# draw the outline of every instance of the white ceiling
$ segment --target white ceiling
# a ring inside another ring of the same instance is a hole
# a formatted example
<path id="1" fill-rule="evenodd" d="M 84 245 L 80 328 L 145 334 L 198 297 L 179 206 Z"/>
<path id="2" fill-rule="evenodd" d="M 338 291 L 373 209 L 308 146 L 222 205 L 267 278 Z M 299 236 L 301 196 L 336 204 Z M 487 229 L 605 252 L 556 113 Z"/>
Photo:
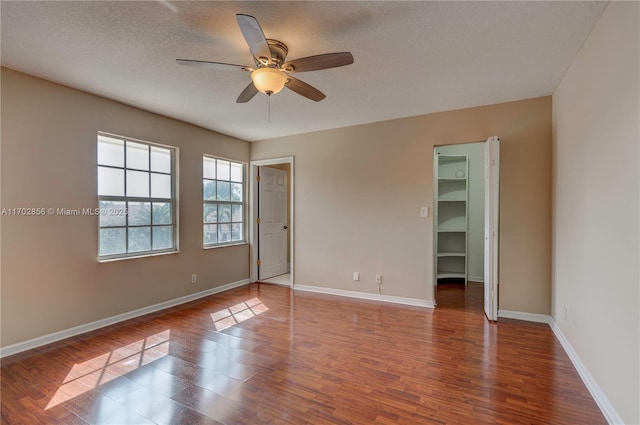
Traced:
<path id="1" fill-rule="evenodd" d="M 249 141 L 481 105 L 537 97 L 551 94 L 606 6 L 607 2 L 356 2 L 273 2 L 111 1 L 61 2 L 1 1 L 1 61 L 4 66 Z M 247 72 L 192 68 L 176 65 L 175 58 L 183 58 L 252 65 L 251 55 L 236 22 L 235 13 L 251 14 L 258 19 L 267 38 L 275 38 L 289 45 L 289 59 L 337 51 L 352 51 L 355 64 L 344 67 L 295 75 L 327 94 L 327 98 L 317 104 L 286 89 L 271 98 L 271 120 L 269 124 L 266 96 L 258 95 L 249 104 L 235 104 L 237 96 L 251 79 Z"/>

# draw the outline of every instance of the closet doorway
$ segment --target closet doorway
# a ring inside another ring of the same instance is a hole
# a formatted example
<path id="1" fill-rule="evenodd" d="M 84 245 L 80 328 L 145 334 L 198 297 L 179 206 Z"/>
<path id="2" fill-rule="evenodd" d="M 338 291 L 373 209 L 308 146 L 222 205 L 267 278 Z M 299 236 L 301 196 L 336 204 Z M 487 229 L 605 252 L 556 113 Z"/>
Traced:
<path id="1" fill-rule="evenodd" d="M 498 290 L 499 151 L 500 143 L 498 137 L 491 137 L 485 142 L 438 146 L 434 148 L 434 289 L 434 300 L 446 303 L 457 303 L 457 308 L 481 309 L 489 320 L 497 321 Z"/>

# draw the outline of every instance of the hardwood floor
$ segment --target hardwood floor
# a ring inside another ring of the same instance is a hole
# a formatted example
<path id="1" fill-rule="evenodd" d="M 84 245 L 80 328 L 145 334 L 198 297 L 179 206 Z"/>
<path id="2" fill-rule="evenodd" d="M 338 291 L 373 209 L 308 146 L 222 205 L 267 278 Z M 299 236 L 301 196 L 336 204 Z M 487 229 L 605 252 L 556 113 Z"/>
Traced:
<path id="1" fill-rule="evenodd" d="M 446 283 L 437 285 L 436 299 L 438 308 L 461 310 L 474 313 L 476 315 L 479 313 L 484 314 L 483 304 L 484 302 L 484 287 L 482 283 L 474 282 L 468 282 L 467 288 L 463 283 Z"/>
<path id="2" fill-rule="evenodd" d="M 266 284 L 253 284 L 4 359 L 1 368 L 2 424 L 186 424 L 472 424 L 594 424 L 606 422 L 548 326 L 514 321 L 489 324 L 483 317 L 480 284 L 480 310 L 477 306 L 478 285 L 439 285 L 438 308 L 434 310 L 300 292 Z"/>

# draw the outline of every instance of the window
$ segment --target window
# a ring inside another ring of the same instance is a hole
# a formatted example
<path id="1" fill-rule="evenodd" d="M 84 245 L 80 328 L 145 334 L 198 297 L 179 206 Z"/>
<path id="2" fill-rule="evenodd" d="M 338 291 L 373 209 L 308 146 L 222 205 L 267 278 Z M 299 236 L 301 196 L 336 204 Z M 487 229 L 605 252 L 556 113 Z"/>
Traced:
<path id="1" fill-rule="evenodd" d="M 215 246 L 245 242 L 245 189 L 244 185 L 245 175 L 245 164 L 213 157 L 203 156 L 203 241 L 205 247 Z"/>
<path id="2" fill-rule="evenodd" d="M 175 163 L 176 149 L 169 147 L 102 134 L 98 134 L 98 156 L 99 259 L 122 258 L 165 252 L 176 251 L 176 206 Z"/>

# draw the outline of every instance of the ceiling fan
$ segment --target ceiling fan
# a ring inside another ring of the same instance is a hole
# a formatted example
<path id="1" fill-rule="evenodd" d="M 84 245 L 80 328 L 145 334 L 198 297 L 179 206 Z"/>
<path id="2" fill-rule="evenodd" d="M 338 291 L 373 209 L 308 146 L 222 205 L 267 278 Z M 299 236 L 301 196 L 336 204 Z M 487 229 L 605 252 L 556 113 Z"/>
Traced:
<path id="1" fill-rule="evenodd" d="M 301 58 L 286 62 L 287 46 L 280 41 L 266 38 L 256 18 L 245 14 L 236 14 L 237 22 L 253 56 L 255 67 L 223 63 L 184 59 L 176 59 L 177 64 L 192 66 L 226 70 L 235 70 L 250 71 L 252 81 L 241 93 L 235 103 L 245 103 L 249 101 L 259 92 L 269 95 L 278 93 L 285 87 L 309 99 L 318 102 L 326 97 L 323 93 L 310 85 L 289 75 L 290 73 L 313 71 L 338 67 L 348 65 L 354 62 L 352 54 L 348 52 L 329 53 Z"/>

